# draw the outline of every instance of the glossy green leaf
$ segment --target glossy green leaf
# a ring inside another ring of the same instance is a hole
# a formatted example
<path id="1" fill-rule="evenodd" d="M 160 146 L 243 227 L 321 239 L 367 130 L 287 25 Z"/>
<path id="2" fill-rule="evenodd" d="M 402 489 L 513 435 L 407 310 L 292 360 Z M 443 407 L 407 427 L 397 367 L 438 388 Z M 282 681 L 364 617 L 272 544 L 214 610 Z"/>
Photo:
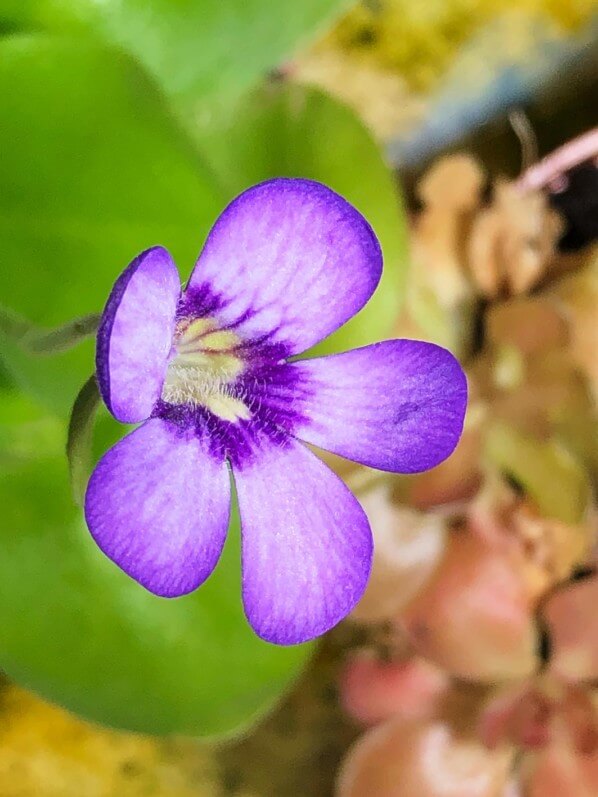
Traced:
<path id="1" fill-rule="evenodd" d="M 32 456 L 45 456 L 52 455 L 61 448 L 65 432 L 54 416 L 50 416 L 33 401 L 19 394 L 0 371 L 0 478 L 5 469 L 30 460 Z"/>
<path id="2" fill-rule="evenodd" d="M 0 94 L 2 98 L 2 157 L 0 161 L 0 304 L 42 327 L 52 327 L 88 313 L 100 312 L 116 276 L 139 251 L 158 243 L 170 248 L 184 275 L 191 267 L 211 224 L 222 208 L 224 198 L 212 174 L 177 126 L 152 82 L 126 56 L 86 42 L 63 41 L 39 36 L 21 36 L 0 41 Z M 21 385 L 66 415 L 93 362 L 92 340 L 51 360 L 28 358 L 19 346 L 4 336 L 3 356 Z"/>
<path id="3" fill-rule="evenodd" d="M 173 601 L 154 597 L 118 570 L 96 547 L 70 497 L 62 424 L 33 411 L 23 400 L 0 394 L 0 504 L 2 508 L 0 574 L 0 668 L 17 682 L 87 718 L 116 727 L 152 733 L 180 733 L 211 736 L 229 734 L 253 721 L 273 704 L 304 664 L 311 647 L 279 648 L 258 640 L 247 624 L 241 608 L 237 520 L 233 521 L 231 538 L 213 576 L 196 593 Z M 36 456 L 28 444 L 35 424 L 45 423 L 45 442 Z M 8 424 L 10 438 L 1 436 Z"/>
<path id="4" fill-rule="evenodd" d="M 277 2 L 273 0 L 101 0 L 25 0 L 20 4 L 9 0 L 5 17 L 26 26 L 41 26 L 54 31 L 90 35 L 119 46 L 136 57 L 181 109 L 197 123 L 209 126 L 215 117 L 228 113 L 235 100 L 269 70 L 333 21 L 336 16 L 351 5 L 350 0 L 301 0 L 297 2 Z"/>
<path id="5" fill-rule="evenodd" d="M 409 261 L 405 217 L 395 179 L 383 158 L 380 148 L 362 123 L 350 109 L 319 90 L 278 84 L 252 94 L 238 111 L 234 124 L 203 138 L 203 148 L 220 180 L 231 196 L 259 181 L 277 176 L 305 177 L 321 181 L 339 192 L 360 210 L 372 225 L 382 245 L 384 256 L 384 277 L 373 298 L 359 315 L 317 348 L 319 352 L 336 351 L 366 344 L 391 335 L 403 299 Z"/>

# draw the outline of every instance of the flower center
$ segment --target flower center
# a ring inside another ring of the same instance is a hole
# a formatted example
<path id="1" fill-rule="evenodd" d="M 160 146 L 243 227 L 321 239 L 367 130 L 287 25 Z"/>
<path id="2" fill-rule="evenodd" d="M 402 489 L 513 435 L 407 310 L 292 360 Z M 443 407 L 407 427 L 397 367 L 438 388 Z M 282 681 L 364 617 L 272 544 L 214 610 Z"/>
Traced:
<path id="1" fill-rule="evenodd" d="M 184 404 L 205 407 L 221 419 L 233 422 L 251 417 L 250 410 L 243 400 L 234 394 L 233 390 L 236 379 L 244 369 L 245 364 L 240 352 L 241 339 L 232 330 L 220 330 L 213 318 L 203 318 L 190 321 L 185 320 L 179 323 L 175 332 L 174 344 L 176 352 L 168 367 L 162 393 L 162 400 L 172 404 Z"/>

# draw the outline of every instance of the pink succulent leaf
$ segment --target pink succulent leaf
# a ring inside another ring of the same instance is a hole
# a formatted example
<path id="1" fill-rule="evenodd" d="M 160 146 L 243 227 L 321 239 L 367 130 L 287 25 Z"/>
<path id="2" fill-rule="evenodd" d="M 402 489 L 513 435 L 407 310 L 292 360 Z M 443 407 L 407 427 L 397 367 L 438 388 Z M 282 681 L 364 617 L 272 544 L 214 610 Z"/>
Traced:
<path id="1" fill-rule="evenodd" d="M 565 739 L 575 752 L 583 756 L 590 756 L 598 752 L 598 715 L 591 691 L 581 687 L 568 685 L 554 679 L 549 672 L 540 677 L 500 691 L 490 698 L 481 712 L 478 728 L 479 737 L 489 749 L 508 742 L 530 752 L 547 748 L 556 741 Z"/>
<path id="2" fill-rule="evenodd" d="M 511 557 L 496 550 L 488 543 L 465 529 L 453 534 L 443 561 L 429 583 L 407 608 L 399 620 L 418 652 L 448 670 L 452 674 L 466 679 L 494 682 L 526 677 L 537 667 L 537 631 L 526 585 L 522 575 Z"/>
<path id="3" fill-rule="evenodd" d="M 388 484 L 382 484 L 359 498 L 370 522 L 374 539 L 374 556 L 372 570 L 366 591 L 352 613 L 352 619 L 364 623 L 375 623 L 395 617 L 425 584 L 438 564 L 444 551 L 446 535 L 444 520 L 432 515 L 424 515 L 393 503 Z"/>
<path id="4" fill-rule="evenodd" d="M 446 673 L 424 659 L 416 658 L 400 661 L 382 661 L 369 651 L 360 651 L 346 662 L 339 685 L 341 703 L 348 714 L 359 722 L 366 725 L 375 724 L 394 717 L 407 721 L 431 718 L 450 685 L 450 680 Z"/>
<path id="5" fill-rule="evenodd" d="M 493 749 L 513 738 L 513 732 L 518 708 L 526 696 L 529 690 L 529 680 L 499 690 L 492 695 L 484 707 L 481 713 L 478 726 L 478 736 L 489 749 Z"/>
<path id="6" fill-rule="evenodd" d="M 595 696 L 588 689 L 577 686 L 567 688 L 565 697 L 562 703 L 561 714 L 567 733 L 577 753 L 584 756 L 592 756 L 598 754 L 598 708 L 595 702 Z"/>
<path id="7" fill-rule="evenodd" d="M 402 720 L 393 720 L 371 730 L 360 739 L 350 751 L 341 769 L 337 785 L 336 797 L 438 797 L 500 797 L 507 786 L 512 758 L 511 750 L 490 751 L 474 739 L 458 737 L 448 725 L 441 722 L 405 724 Z"/>
<path id="8" fill-rule="evenodd" d="M 522 773 L 522 780 L 524 784 L 526 797 L 595 797 L 598 793 L 598 753 L 588 756 L 579 755 L 572 747 L 562 743 L 556 742 L 541 753 L 527 758 Z"/>
<path id="9" fill-rule="evenodd" d="M 598 576 L 594 576 L 557 591 L 547 602 L 543 611 L 543 617 L 548 626 L 551 636 L 553 651 L 550 667 L 554 674 L 568 681 L 575 682 L 598 679 L 598 614 L 596 610 L 598 603 Z"/>
<path id="10" fill-rule="evenodd" d="M 554 586 L 568 580 L 575 569 L 587 560 L 591 540 L 594 534 L 590 517 L 581 524 L 566 523 L 547 516 L 532 499 L 518 495 L 502 478 L 489 477 L 481 491 L 469 505 L 467 515 L 470 530 L 503 554 L 512 558 L 526 585 L 530 600 L 535 604 Z"/>
<path id="11" fill-rule="evenodd" d="M 515 776 L 506 784 L 506 785 L 500 797 L 524 797 L 523 790 L 522 792 L 521 786 Z"/>

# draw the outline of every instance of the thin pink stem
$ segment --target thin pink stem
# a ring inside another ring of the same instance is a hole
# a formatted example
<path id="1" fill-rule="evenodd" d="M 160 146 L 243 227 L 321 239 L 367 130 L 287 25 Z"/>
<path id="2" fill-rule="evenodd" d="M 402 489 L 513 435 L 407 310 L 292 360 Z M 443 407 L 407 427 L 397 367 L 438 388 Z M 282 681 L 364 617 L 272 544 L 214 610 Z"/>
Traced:
<path id="1" fill-rule="evenodd" d="M 526 170 L 516 182 L 516 187 L 523 193 L 543 188 L 574 167 L 592 159 L 598 159 L 598 126 L 559 148 L 535 165 Z"/>

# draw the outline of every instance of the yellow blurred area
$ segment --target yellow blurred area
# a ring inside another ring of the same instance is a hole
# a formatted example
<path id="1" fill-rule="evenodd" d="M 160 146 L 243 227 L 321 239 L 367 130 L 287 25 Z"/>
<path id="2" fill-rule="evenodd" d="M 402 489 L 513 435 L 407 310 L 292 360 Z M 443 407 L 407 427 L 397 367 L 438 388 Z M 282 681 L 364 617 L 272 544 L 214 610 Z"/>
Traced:
<path id="1" fill-rule="evenodd" d="M 108 730 L 87 723 L 15 686 L 5 686 L 0 693 L 0 796 L 5 797 L 154 797 L 199 797 L 216 794 L 213 766 L 206 748 L 185 740 L 166 741 Z"/>
<path id="2" fill-rule="evenodd" d="M 293 62 L 292 76 L 299 82 L 320 87 L 351 107 L 365 122 L 373 133 L 382 140 L 399 137 L 421 124 L 429 108 L 429 104 L 456 61 L 461 58 L 459 81 L 463 95 L 483 95 L 484 89 L 504 67 L 505 56 L 519 64 L 533 63 L 533 54 L 542 49 L 541 41 L 565 39 L 582 31 L 598 12 L 598 0 L 431 0 L 425 3 L 408 0 L 362 0 L 338 22 L 336 26 Z M 465 63 L 462 56 L 474 41 L 479 45 L 469 52 Z"/>
<path id="3" fill-rule="evenodd" d="M 354 8 L 340 22 L 315 48 L 315 52 L 338 48 L 373 66 L 397 72 L 416 90 L 429 90 L 443 73 L 456 50 L 479 29 L 502 13 L 513 11 L 542 15 L 564 32 L 577 30 L 587 22 L 598 9 L 597 0 L 428 0 L 424 3 L 407 0 L 366 0 Z"/>

